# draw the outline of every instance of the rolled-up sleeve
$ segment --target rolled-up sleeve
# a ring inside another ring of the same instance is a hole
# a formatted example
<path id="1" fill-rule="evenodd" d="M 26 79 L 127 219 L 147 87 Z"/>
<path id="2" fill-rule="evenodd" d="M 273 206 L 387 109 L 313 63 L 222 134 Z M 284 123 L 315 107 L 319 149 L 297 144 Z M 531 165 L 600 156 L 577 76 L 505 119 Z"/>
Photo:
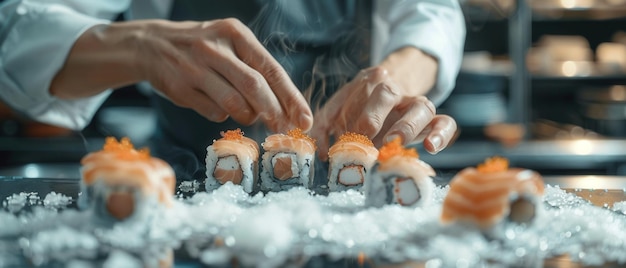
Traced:
<path id="1" fill-rule="evenodd" d="M 375 2 L 374 22 L 373 57 L 374 63 L 382 60 L 385 56 L 402 47 L 413 46 L 436 58 L 439 66 L 436 85 L 427 95 L 436 105 L 442 103 L 455 86 L 456 77 L 460 68 L 465 38 L 465 27 L 464 18 L 458 0 L 415 0 L 409 1 L 381 0 Z"/>
<path id="2" fill-rule="evenodd" d="M 81 34 L 94 25 L 109 23 L 108 19 L 101 19 L 83 14 L 70 7 L 58 4 L 33 1 L 6 1 L 0 5 L 0 21 L 1 25 L 0 34 L 0 97 L 12 108 L 36 120 L 76 130 L 81 129 L 87 125 L 96 111 L 109 94 L 109 90 L 88 98 L 73 100 L 64 100 L 56 98 L 49 93 L 49 86 L 56 73 L 61 69 L 74 43 Z"/>

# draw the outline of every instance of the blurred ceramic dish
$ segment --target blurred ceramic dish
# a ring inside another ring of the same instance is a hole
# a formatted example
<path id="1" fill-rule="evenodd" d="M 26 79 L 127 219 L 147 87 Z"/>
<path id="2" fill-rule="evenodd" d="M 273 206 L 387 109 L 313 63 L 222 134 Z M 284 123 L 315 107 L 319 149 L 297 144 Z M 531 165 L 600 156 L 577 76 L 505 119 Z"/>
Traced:
<path id="1" fill-rule="evenodd" d="M 585 119 L 587 127 L 591 128 L 600 133 L 610 136 L 618 136 L 622 137 L 626 136 L 626 86 L 618 85 L 605 88 L 596 88 L 586 89 L 578 92 L 577 97 L 580 107 L 581 113 Z"/>
<path id="2" fill-rule="evenodd" d="M 626 72 L 626 44 L 619 43 L 615 42 L 606 42 L 599 45 L 596 51 L 596 55 L 598 63 L 598 68 L 600 68 L 602 72 L 607 74 L 614 73 L 622 73 Z"/>
<path id="3" fill-rule="evenodd" d="M 461 69 L 462 72 L 470 74 L 484 75 L 501 76 L 509 76 L 513 71 L 513 66 L 511 62 L 508 58 L 504 57 L 495 57 L 490 53 L 486 51 L 476 51 L 474 52 L 465 52 L 463 58 Z"/>
<path id="4" fill-rule="evenodd" d="M 528 51 L 527 62 L 530 71 L 541 75 L 574 77 L 575 76 L 588 76 L 592 74 L 593 66 L 593 53 L 586 38 L 580 36 L 570 35 L 543 35 L 535 46 Z"/>

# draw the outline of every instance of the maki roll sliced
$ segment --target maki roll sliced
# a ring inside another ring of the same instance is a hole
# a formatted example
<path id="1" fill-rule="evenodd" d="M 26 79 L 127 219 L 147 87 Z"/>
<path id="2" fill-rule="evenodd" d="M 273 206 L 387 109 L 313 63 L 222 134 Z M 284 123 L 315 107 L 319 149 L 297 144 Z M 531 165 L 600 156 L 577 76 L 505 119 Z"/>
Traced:
<path id="1" fill-rule="evenodd" d="M 372 142 L 367 136 L 350 132 L 347 132 L 340 136 L 338 140 L 329 150 L 329 171 L 328 186 L 330 191 L 340 191 L 350 189 L 360 190 L 365 180 L 367 173 L 374 164 L 378 156 L 378 151 Z"/>
<path id="2" fill-rule="evenodd" d="M 122 138 L 119 142 L 113 137 L 107 137 L 102 150 L 88 154 L 81 161 L 81 186 L 82 192 L 80 204 L 84 207 L 92 208 L 97 216 L 101 218 L 119 221 L 144 215 L 153 209 L 163 206 L 167 207 L 172 206 L 176 180 L 174 172 L 170 165 L 163 160 L 150 156 L 148 149 L 136 150 L 128 138 Z"/>
<path id="3" fill-rule="evenodd" d="M 256 141 L 244 136 L 244 133 L 239 129 L 235 130 L 230 130 L 221 133 L 222 138 L 214 141 L 213 144 L 207 147 L 206 164 L 206 175 L 207 177 L 205 186 L 207 191 L 212 191 L 229 181 L 242 186 L 247 193 L 255 192 L 258 179 L 258 169 L 259 147 Z"/>
<path id="4" fill-rule="evenodd" d="M 413 207 L 425 205 L 432 200 L 432 194 L 434 187 L 432 177 L 435 173 L 431 166 L 422 161 L 418 158 L 418 154 L 415 148 L 404 148 L 399 137 L 387 143 L 380 148 L 377 162 L 369 173 L 364 185 L 365 205 L 368 206 L 380 207 L 388 204 L 396 204 Z"/>
<path id="5" fill-rule="evenodd" d="M 262 158 L 261 183 L 261 191 L 279 191 L 298 186 L 302 186 L 307 188 L 311 188 L 314 176 L 314 162 L 316 147 L 314 140 L 297 128 L 289 131 L 287 134 L 275 134 L 268 136 L 262 144 L 264 151 Z"/>
<path id="6" fill-rule="evenodd" d="M 441 221 L 446 224 L 457 222 L 467 223 L 481 229 L 486 230 L 504 221 L 523 223 L 529 223 L 533 221 L 537 213 L 544 189 L 544 184 L 540 174 L 529 169 L 509 168 L 507 159 L 500 157 L 493 157 L 488 159 L 477 167 L 468 167 L 457 173 L 450 183 L 450 189 L 444 200 L 441 217 Z"/>

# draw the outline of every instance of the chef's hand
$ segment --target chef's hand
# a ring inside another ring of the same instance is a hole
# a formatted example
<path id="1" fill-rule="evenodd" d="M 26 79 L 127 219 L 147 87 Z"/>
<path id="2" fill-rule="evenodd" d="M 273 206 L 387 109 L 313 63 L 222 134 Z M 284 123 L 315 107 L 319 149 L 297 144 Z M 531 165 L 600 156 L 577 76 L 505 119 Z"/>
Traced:
<path id="1" fill-rule="evenodd" d="M 384 142 L 400 137 L 405 144 L 424 141 L 424 146 L 427 151 L 434 154 L 445 148 L 451 140 L 456 130 L 456 122 L 449 116 L 436 114 L 435 105 L 424 96 L 435 83 L 438 64 L 435 59 L 412 47 L 407 47 L 394 52 L 379 65 L 362 71 L 351 81 L 338 90 L 315 115 L 315 121 L 310 134 L 318 140 L 319 155 L 322 160 L 326 160 L 329 146 L 329 137 L 336 137 L 347 131 L 361 133 L 373 139 L 374 143 L 378 147 Z"/>
<path id="2" fill-rule="evenodd" d="M 109 88 L 147 80 L 163 95 L 179 106 L 190 108 L 212 121 L 220 122 L 232 117 L 235 121 L 247 125 L 261 119 L 272 131 L 285 131 L 296 126 L 308 131 L 313 123 L 312 113 L 303 96 L 291 81 L 287 73 L 263 46 L 246 26 L 235 18 L 202 22 L 176 22 L 157 20 L 135 21 L 96 26 L 90 29 L 77 40 L 64 66 L 54 79 L 50 89 L 51 94 L 61 98 L 76 98 L 90 96 Z"/>

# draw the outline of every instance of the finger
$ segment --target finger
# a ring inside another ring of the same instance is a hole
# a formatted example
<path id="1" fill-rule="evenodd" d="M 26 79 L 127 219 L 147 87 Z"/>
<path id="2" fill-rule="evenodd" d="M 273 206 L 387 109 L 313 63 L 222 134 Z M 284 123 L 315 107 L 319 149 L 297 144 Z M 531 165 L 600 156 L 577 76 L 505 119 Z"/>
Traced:
<path id="1" fill-rule="evenodd" d="M 354 86 L 349 83 L 344 86 L 327 100 L 323 107 L 315 114 L 315 120 L 318 125 L 320 121 L 325 124 L 329 124 L 332 122 L 334 128 L 343 131 L 347 131 L 347 120 L 343 111 L 350 106 L 349 100 L 351 99 L 350 93 L 351 95 L 354 91 L 350 88 Z"/>
<path id="2" fill-rule="evenodd" d="M 424 128 L 417 137 L 412 140 L 413 141 L 407 141 L 410 143 L 419 143 L 423 142 L 426 137 L 432 132 L 432 125 L 431 127 L 432 122 L 431 120 L 431 123 Z"/>
<path id="3" fill-rule="evenodd" d="M 330 136 L 336 133 L 342 133 L 347 131 L 344 115 L 341 115 L 343 110 L 347 106 L 346 101 L 353 92 L 351 89 L 354 83 L 350 82 L 345 85 L 332 96 L 329 99 L 322 108 L 315 113 L 314 125 L 311 130 L 311 134 L 318 140 L 318 154 L 321 160 L 327 160 L 327 153 L 330 141 L 329 140 Z"/>
<path id="4" fill-rule="evenodd" d="M 205 95 L 201 90 L 195 89 L 188 90 L 184 90 L 183 94 L 168 97 L 176 105 L 192 109 L 210 121 L 217 122 L 222 122 L 226 120 L 229 116 L 227 112 L 221 109 L 219 105 Z M 182 95 L 186 96 L 183 98 L 181 98 Z"/>
<path id="5" fill-rule="evenodd" d="M 352 129 L 354 124 L 349 122 L 356 120 L 357 116 L 361 114 L 363 110 L 363 105 L 372 90 L 368 86 L 373 88 L 387 77 L 386 71 L 377 68 L 363 70 L 353 79 L 336 92 L 315 115 L 315 122 L 311 134 L 318 139 L 318 153 L 321 160 L 327 160 L 328 156 L 328 149 L 330 145 L 330 137 L 334 136 L 336 141 L 338 136 L 347 131 Z"/>
<path id="6" fill-rule="evenodd" d="M 204 77 L 204 83 L 198 86 L 203 93 L 215 102 L 222 110 L 226 112 L 236 121 L 244 125 L 248 125 L 254 122 L 257 117 L 253 110 L 241 94 L 227 81 L 220 75 L 209 70 Z"/>
<path id="7" fill-rule="evenodd" d="M 282 131 L 287 128 L 284 123 L 289 120 L 282 111 L 282 107 L 274 93 L 265 79 L 261 74 L 244 63 L 233 54 L 227 52 L 217 53 L 213 50 L 209 49 L 210 44 L 208 42 L 203 54 L 212 58 L 208 65 L 215 70 L 227 80 L 243 97 L 252 109 L 254 114 L 261 118 L 261 119 L 270 130 L 275 132 Z"/>
<path id="8" fill-rule="evenodd" d="M 354 130 L 354 122 L 362 112 L 364 103 L 368 100 L 371 92 L 376 86 L 388 78 L 387 72 L 379 68 L 361 70 L 357 76 L 348 83 L 341 87 L 325 104 L 321 111 L 315 115 L 317 120 L 320 116 L 326 120 L 334 123 L 334 128 L 339 134 L 349 130 Z"/>
<path id="9" fill-rule="evenodd" d="M 300 91 L 294 85 L 285 71 L 276 62 L 276 65 L 272 67 L 267 67 L 259 72 L 265 77 L 281 105 L 282 109 L 288 118 L 288 122 L 305 131 L 307 131 L 311 129 L 313 122 L 313 117 L 311 109 Z"/>
<path id="10" fill-rule="evenodd" d="M 276 96 L 290 123 L 306 131 L 312 127 L 313 121 L 312 112 L 303 96 L 293 83 L 284 69 L 263 46 L 246 26 L 240 23 L 236 23 L 232 26 L 237 28 L 233 36 L 233 44 L 235 49 L 236 55 L 248 65 L 259 72 L 265 79 Z"/>
<path id="11" fill-rule="evenodd" d="M 354 131 L 365 135 L 371 138 L 375 136 L 379 133 L 392 109 L 398 105 L 402 97 L 397 91 L 394 86 L 389 83 L 380 83 L 374 89 L 371 96 L 367 101 L 363 107 L 358 107 L 361 109 L 361 113 L 356 122 Z"/>
<path id="12" fill-rule="evenodd" d="M 399 137 L 403 140 L 405 144 L 409 143 L 414 140 L 427 125 L 431 122 L 435 115 L 435 109 L 433 104 L 425 98 L 419 97 L 414 99 L 405 109 L 403 114 L 389 129 L 385 135 L 384 140 L 387 142 Z"/>
<path id="13" fill-rule="evenodd" d="M 445 115 L 437 115 L 432 120 L 429 125 L 431 129 L 424 140 L 423 146 L 429 153 L 434 154 L 439 152 L 448 146 L 453 139 L 457 129 L 457 125 L 455 121 L 452 117 Z"/>

